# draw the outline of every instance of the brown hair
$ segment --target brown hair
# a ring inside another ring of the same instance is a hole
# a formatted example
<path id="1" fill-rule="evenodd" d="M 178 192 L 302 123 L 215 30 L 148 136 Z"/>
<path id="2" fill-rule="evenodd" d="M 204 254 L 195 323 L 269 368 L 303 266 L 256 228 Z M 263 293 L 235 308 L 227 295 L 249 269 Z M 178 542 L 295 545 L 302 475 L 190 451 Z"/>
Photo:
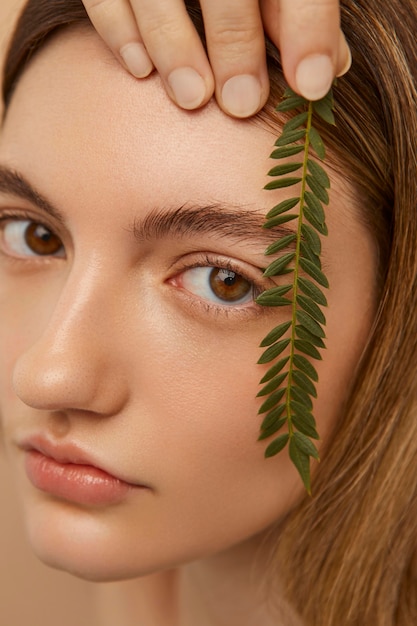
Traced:
<path id="1" fill-rule="evenodd" d="M 356 189 L 363 207 L 363 216 L 377 241 L 380 258 L 380 303 L 372 335 L 355 380 L 349 402 L 314 478 L 314 498 L 305 498 L 280 526 L 271 566 L 279 568 L 280 578 L 285 580 L 288 599 L 309 626 L 405 626 L 417 623 L 417 579 L 413 567 L 417 535 L 417 409 L 417 56 L 417 3 L 413 0 L 341 0 L 342 24 L 353 53 L 353 67 L 337 88 L 337 128 L 321 129 L 332 156 L 332 163 Z M 80 0 L 29 0 L 16 29 L 7 58 L 3 82 L 3 97 L 7 109 L 15 85 L 31 58 L 51 34 L 61 27 L 89 22 Z M 271 99 L 256 119 L 277 127 L 273 105 L 281 96 L 284 84 L 277 51 L 268 43 L 268 54 L 271 82 Z M 190 0 L 187 6 L 200 31 L 202 27 L 198 3 Z M 270 583 L 273 590 L 275 576 L 271 576 Z"/>

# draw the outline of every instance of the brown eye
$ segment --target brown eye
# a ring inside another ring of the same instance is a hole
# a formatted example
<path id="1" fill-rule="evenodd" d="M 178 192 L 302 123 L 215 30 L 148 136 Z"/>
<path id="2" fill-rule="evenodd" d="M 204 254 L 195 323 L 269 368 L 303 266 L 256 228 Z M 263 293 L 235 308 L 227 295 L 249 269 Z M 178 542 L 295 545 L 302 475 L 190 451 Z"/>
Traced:
<path id="1" fill-rule="evenodd" d="M 30 222 L 25 231 L 24 237 L 27 245 L 32 252 L 37 255 L 43 256 L 56 254 L 62 247 L 62 242 L 54 233 L 41 224 L 33 222 Z"/>
<path id="2" fill-rule="evenodd" d="M 0 250 L 4 255 L 17 258 L 44 257 L 50 256 L 59 257 L 65 257 L 65 250 L 63 245 L 61 239 L 45 226 L 38 222 L 10 217 L 0 220 Z"/>
<path id="3" fill-rule="evenodd" d="M 218 298 L 227 302 L 235 302 L 243 299 L 247 295 L 252 293 L 252 284 L 247 280 L 237 273 L 227 269 L 221 268 L 212 268 L 209 277 L 210 286 L 213 292 Z"/>

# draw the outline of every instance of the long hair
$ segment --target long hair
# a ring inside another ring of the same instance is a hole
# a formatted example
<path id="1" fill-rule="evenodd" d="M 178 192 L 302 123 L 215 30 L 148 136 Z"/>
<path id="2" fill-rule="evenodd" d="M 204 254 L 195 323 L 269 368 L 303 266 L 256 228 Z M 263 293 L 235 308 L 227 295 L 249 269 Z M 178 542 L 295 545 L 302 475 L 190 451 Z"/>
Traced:
<path id="1" fill-rule="evenodd" d="M 330 152 L 331 165 L 351 184 L 360 199 L 361 216 L 377 244 L 379 306 L 367 347 L 353 382 L 351 395 L 314 476 L 314 497 L 306 497 L 278 528 L 268 573 L 272 598 L 277 573 L 285 581 L 287 598 L 309 626 L 410 626 L 417 623 L 417 575 L 415 571 L 417 500 L 417 130 L 417 3 L 413 0 L 342 0 L 342 25 L 353 53 L 353 65 L 347 76 L 340 80 L 336 92 L 336 129 L 320 128 Z M 19 77 L 42 44 L 60 28 L 89 23 L 80 0 L 28 0 L 11 42 L 4 70 L 3 93 L 6 113 Z M 281 97 L 284 83 L 277 51 L 268 42 L 268 58 L 272 97 L 254 121 L 277 128 L 280 123 L 273 106 Z M 188 10 L 202 35 L 203 30 L 198 1 L 188 1 Z"/>

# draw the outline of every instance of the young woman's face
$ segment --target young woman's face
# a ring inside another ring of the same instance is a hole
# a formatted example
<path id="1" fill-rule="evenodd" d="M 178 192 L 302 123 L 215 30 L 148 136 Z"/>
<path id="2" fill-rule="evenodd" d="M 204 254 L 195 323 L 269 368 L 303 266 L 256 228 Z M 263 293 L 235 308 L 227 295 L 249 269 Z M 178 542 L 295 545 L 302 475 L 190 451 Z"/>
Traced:
<path id="1" fill-rule="evenodd" d="M 187 113 L 176 108 L 165 95 L 157 76 L 138 83 L 122 70 L 92 32 L 62 35 L 43 50 L 20 80 L 5 122 L 0 145 L 0 409 L 8 454 L 14 467 L 32 545 L 44 561 L 88 578 L 105 580 L 138 575 L 235 548 L 261 534 L 290 510 L 304 490 L 286 452 L 265 461 L 265 442 L 257 442 L 261 417 L 256 414 L 262 400 L 255 398 L 265 366 L 256 365 L 261 339 L 289 313 L 255 306 L 252 297 L 273 283 L 262 277 L 263 251 L 274 234 L 260 229 L 265 211 L 286 196 L 285 191 L 263 191 L 274 135 L 252 123 L 228 119 L 213 103 L 200 112 Z M 328 211 L 329 236 L 324 245 L 325 267 L 330 283 L 326 350 L 318 367 L 320 379 L 315 415 L 324 441 L 336 423 L 373 318 L 374 253 L 372 240 L 361 223 L 347 186 L 333 175 L 332 201 Z"/>

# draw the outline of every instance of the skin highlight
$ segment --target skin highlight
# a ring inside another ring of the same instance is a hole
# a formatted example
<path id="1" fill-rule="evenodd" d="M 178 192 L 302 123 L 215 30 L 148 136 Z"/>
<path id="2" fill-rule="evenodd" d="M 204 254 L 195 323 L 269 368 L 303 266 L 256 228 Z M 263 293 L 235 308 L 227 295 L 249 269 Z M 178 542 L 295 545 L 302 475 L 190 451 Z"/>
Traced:
<path id="1" fill-rule="evenodd" d="M 64 216 L 61 224 L 28 198 L 1 192 L 1 207 L 46 225 L 63 240 L 65 257 L 21 261 L 2 256 L 0 285 L 1 411 L 9 456 L 15 467 L 30 539 L 35 551 L 46 562 L 91 580 L 112 580 L 153 575 L 156 571 L 178 568 L 175 579 L 181 591 L 180 625 L 232 615 L 238 624 L 257 622 L 255 583 L 245 578 L 222 605 L 216 606 L 216 594 L 202 602 L 201 588 L 216 589 L 258 554 L 272 525 L 286 516 L 304 495 L 297 475 L 286 455 L 265 462 L 262 443 L 257 443 L 259 420 L 255 397 L 262 367 L 256 365 L 259 341 L 270 327 L 275 313 L 247 303 L 236 307 L 214 305 L 185 289 L 184 277 L 192 266 L 234 264 L 243 275 L 266 288 L 261 276 L 264 260 L 261 248 L 226 234 L 222 239 L 209 234 L 147 236 L 138 241 L 134 235 L 147 218 L 185 206 L 236 206 L 259 214 L 259 225 L 267 208 L 284 196 L 262 191 L 273 136 L 266 128 L 224 117 L 214 103 L 194 115 L 177 109 L 167 97 L 157 76 L 139 85 L 123 71 L 94 34 L 76 30 L 49 43 L 22 76 L 7 113 L 0 144 L 0 164 L 23 175 Z M 326 271 L 334 288 L 329 291 L 328 350 L 319 368 L 322 390 L 315 410 L 325 442 L 346 399 L 352 376 L 366 342 L 374 314 L 375 243 L 358 217 L 353 192 L 337 174 L 332 174 L 334 203 L 329 214 L 329 238 L 325 243 Z M 106 469 L 148 489 L 107 510 L 82 508 L 38 492 L 26 479 L 20 440 L 38 430 L 52 441 L 76 441 Z M 240 616 L 235 615 L 236 597 L 249 599 Z"/>

